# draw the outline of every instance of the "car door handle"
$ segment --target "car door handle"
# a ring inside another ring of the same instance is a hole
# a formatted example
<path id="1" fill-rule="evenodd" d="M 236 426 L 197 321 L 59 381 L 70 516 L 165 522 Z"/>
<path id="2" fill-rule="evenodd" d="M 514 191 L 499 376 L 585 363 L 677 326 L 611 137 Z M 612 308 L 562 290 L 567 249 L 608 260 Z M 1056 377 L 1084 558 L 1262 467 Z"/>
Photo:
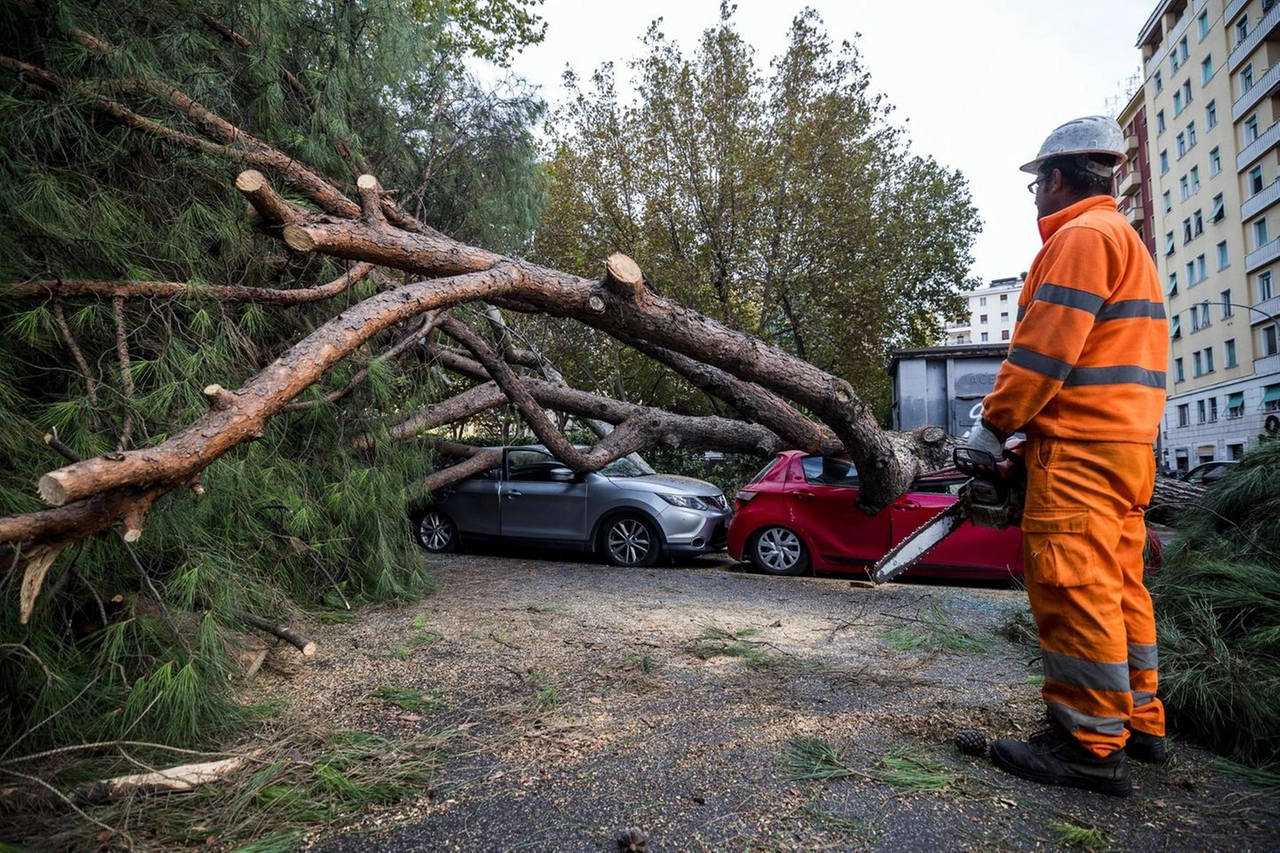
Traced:
<path id="1" fill-rule="evenodd" d="M 798 490 L 792 492 L 793 497 L 800 499 L 809 499 L 815 497 L 812 492 L 805 490 Z"/>
<path id="2" fill-rule="evenodd" d="M 911 510 L 921 509 L 921 503 L 910 499 L 896 502 L 892 505 L 894 509 Z"/>
<path id="3" fill-rule="evenodd" d="M 522 496 L 522 492 L 518 490 L 505 491 L 504 496 L 509 499 L 516 497 Z"/>

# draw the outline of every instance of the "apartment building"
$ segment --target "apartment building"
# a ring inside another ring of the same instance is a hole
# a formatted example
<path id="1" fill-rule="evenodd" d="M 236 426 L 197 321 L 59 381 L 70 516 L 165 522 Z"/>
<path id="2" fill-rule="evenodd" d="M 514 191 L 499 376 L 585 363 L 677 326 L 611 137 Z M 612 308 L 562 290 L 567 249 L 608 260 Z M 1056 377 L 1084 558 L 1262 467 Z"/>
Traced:
<path id="1" fill-rule="evenodd" d="M 1165 290 L 1170 323 L 1169 394 L 1159 448 L 1164 466 L 1185 470 L 1207 460 L 1236 458 L 1270 435 L 1280 436 L 1280 99 L 1280 0 L 1164 0 L 1158 3 L 1139 35 L 1144 81 L 1119 118 L 1138 160 L 1118 176 L 1119 205 L 1153 250 Z"/>
<path id="2" fill-rule="evenodd" d="M 994 279 L 985 285 L 960 295 L 967 300 L 968 315 L 945 324 L 946 346 L 976 344 L 1009 343 L 1017 313 L 1017 300 L 1023 284 L 1023 279 L 1019 277 Z"/>

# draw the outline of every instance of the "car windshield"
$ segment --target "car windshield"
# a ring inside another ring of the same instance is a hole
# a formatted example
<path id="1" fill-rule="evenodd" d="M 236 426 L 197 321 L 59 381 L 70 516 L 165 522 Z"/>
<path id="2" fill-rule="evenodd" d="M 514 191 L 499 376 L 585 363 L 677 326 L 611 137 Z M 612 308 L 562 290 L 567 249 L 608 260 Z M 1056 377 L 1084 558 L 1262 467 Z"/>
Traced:
<path id="1" fill-rule="evenodd" d="M 610 477 L 634 477 L 645 476 L 645 472 L 630 459 L 626 457 L 622 457 L 611 462 L 599 471 L 602 475 Z"/>

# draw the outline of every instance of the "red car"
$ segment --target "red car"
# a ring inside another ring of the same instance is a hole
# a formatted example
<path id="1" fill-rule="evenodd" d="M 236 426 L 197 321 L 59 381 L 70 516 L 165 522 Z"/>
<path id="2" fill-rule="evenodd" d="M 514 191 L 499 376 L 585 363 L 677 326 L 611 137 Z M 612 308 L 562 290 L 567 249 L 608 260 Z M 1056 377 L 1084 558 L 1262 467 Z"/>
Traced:
<path id="1" fill-rule="evenodd" d="M 812 456 L 799 451 L 784 451 L 738 492 L 728 534 L 728 552 L 734 559 L 749 562 L 768 574 L 795 575 L 811 571 L 862 575 L 891 548 L 955 501 L 966 476 L 953 469 L 919 477 L 905 494 L 875 516 L 866 515 L 854 506 L 858 493 L 857 471 L 847 458 Z M 1002 530 L 977 527 L 968 522 L 929 551 L 921 561 L 907 571 L 906 577 L 930 576 L 963 579 L 1009 579 L 1023 576 L 1021 530 L 1015 526 Z M 1150 553 L 1158 555 L 1159 541 L 1148 535 Z"/>

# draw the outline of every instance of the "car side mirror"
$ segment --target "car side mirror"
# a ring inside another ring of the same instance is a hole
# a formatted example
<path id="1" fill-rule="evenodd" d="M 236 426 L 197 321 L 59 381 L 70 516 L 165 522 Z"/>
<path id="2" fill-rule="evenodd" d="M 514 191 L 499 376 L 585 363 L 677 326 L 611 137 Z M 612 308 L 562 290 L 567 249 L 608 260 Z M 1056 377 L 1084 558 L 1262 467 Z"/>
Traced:
<path id="1" fill-rule="evenodd" d="M 573 482 L 576 476 L 575 472 L 569 468 L 559 467 L 550 470 L 549 475 L 552 482 Z"/>

